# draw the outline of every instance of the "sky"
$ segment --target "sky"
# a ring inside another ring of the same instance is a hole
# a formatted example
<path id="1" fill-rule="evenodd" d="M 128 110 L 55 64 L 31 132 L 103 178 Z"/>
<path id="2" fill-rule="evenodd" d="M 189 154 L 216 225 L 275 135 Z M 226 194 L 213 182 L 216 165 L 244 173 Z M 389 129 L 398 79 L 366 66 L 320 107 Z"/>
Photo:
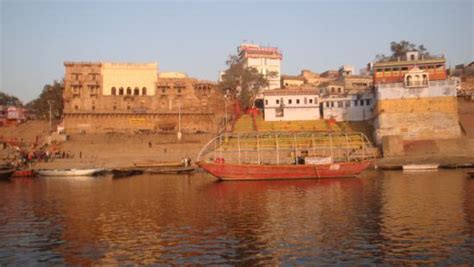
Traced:
<path id="1" fill-rule="evenodd" d="M 18 1 L 0 0 L 0 91 L 17 96 L 25 103 L 38 97 L 45 85 L 62 79 L 64 74 L 64 61 L 99 61 L 144 63 L 157 62 L 161 71 L 179 71 L 200 79 L 217 80 L 219 71 L 225 69 L 225 62 L 229 55 L 236 53 L 237 46 L 244 41 L 277 47 L 283 52 L 282 74 L 297 75 L 303 69 L 309 69 L 318 73 L 347 64 L 362 68 L 378 54 L 390 54 L 389 47 L 391 41 L 407 40 L 417 44 L 424 44 L 432 54 L 445 54 L 448 60 L 448 67 L 474 60 L 474 0 L 456 0 L 434 1 L 423 0 L 377 1 L 242 1 L 238 2 L 222 1 L 167 2 L 159 1 L 137 1 L 129 2 L 104 0 L 100 1 Z"/>

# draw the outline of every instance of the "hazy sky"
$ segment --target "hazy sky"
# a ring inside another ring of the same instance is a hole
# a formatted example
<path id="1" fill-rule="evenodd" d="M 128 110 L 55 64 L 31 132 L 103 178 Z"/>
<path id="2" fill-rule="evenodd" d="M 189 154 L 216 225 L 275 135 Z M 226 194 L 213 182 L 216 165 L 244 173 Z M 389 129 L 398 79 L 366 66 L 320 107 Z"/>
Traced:
<path id="1" fill-rule="evenodd" d="M 244 40 L 279 47 L 283 53 L 282 74 L 298 74 L 302 68 L 319 72 L 336 68 L 343 64 L 350 64 L 359 69 L 380 53 L 389 54 L 389 42 L 405 39 L 418 44 L 423 44 L 434 54 L 445 53 L 451 65 L 474 61 L 474 5 L 472 0 L 420 1 L 343 1 L 283 2 L 261 1 L 256 3 L 248 1 L 238 2 L 171 2 L 148 1 L 143 2 L 93 1 L 74 2 L 70 1 L 0 1 L 1 17 L 1 40 L 0 91 L 15 95 L 25 102 L 37 97 L 45 84 L 61 79 L 64 73 L 63 62 L 68 60 L 130 62 L 158 62 L 160 71 L 180 71 L 201 79 L 216 80 L 220 69 L 224 69 L 227 56 L 236 52 L 236 47 Z"/>

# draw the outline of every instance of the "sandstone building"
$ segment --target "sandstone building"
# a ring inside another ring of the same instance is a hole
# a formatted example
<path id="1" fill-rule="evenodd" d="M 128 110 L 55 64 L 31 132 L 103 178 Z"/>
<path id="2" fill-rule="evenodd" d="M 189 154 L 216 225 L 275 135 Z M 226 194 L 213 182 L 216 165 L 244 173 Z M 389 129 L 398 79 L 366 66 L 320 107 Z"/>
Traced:
<path id="1" fill-rule="evenodd" d="M 181 132 L 204 132 L 217 131 L 224 113 L 221 103 L 225 100 L 222 95 L 217 92 L 214 83 L 190 78 L 181 73 L 158 73 L 157 63 L 137 64 L 125 63 L 84 62 L 65 62 L 65 86 L 63 95 L 64 103 L 63 122 L 66 132 L 101 132 L 150 130 L 155 131 L 177 131 L 181 125 Z"/>
<path id="2" fill-rule="evenodd" d="M 407 52 L 406 57 L 376 62 L 374 66 L 374 81 L 376 98 L 375 119 L 374 123 L 375 131 L 375 136 L 377 143 L 381 143 L 384 136 L 401 136 L 403 140 L 412 140 L 450 138 L 459 137 L 461 132 L 458 122 L 458 111 L 455 84 L 452 80 L 447 79 L 445 64 L 446 60 L 441 56 L 422 56 L 417 51 Z"/>

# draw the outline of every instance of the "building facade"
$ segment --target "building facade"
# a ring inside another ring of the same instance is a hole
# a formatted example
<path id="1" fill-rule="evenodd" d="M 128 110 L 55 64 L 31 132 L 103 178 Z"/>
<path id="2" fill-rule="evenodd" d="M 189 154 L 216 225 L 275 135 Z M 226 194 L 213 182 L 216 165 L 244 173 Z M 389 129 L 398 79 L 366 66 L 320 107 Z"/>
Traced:
<path id="1" fill-rule="evenodd" d="M 319 112 L 319 93 L 317 89 L 304 89 L 294 88 L 292 89 L 278 89 L 264 92 L 264 117 L 265 121 L 281 121 L 304 120 L 316 120 L 320 119 Z"/>
<path id="2" fill-rule="evenodd" d="M 170 73 L 158 74 L 157 63 L 139 64 L 121 63 L 84 62 L 65 62 L 65 86 L 63 94 L 64 105 L 63 126 L 67 132 L 94 132 L 137 131 L 142 130 L 163 131 L 202 132 L 215 131 L 223 112 L 218 104 L 223 98 L 215 89 L 215 83 L 189 78 L 184 74 Z M 183 126 L 178 129 L 179 125 Z"/>
<path id="3" fill-rule="evenodd" d="M 374 64 L 374 79 L 376 103 L 374 125 L 376 142 L 381 144 L 383 136 L 394 135 L 399 135 L 405 140 L 412 140 L 446 138 L 452 138 L 459 137 L 461 132 L 458 122 L 458 112 L 455 83 L 447 78 L 445 64 L 446 60 L 441 56 L 421 56 L 417 51 L 407 53 L 405 57 L 393 60 L 381 61 Z"/>
<path id="4" fill-rule="evenodd" d="M 277 47 L 266 47 L 253 44 L 243 43 L 238 48 L 238 55 L 240 60 L 244 65 L 246 67 L 252 67 L 256 69 L 268 80 L 269 84 L 267 88 L 264 88 L 264 90 L 269 90 L 273 89 L 280 88 L 281 62 L 282 58 L 282 54 Z"/>

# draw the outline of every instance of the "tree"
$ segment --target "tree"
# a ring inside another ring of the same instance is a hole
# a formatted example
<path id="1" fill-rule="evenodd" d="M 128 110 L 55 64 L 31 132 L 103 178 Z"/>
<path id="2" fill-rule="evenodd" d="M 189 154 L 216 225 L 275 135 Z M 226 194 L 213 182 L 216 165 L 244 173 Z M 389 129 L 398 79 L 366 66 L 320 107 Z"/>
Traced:
<path id="1" fill-rule="evenodd" d="M 28 103 L 26 106 L 29 110 L 39 118 L 44 119 L 48 119 L 49 117 L 50 104 L 51 102 L 52 118 L 57 119 L 61 118 L 63 110 L 63 100 L 62 96 L 63 90 L 63 82 L 54 81 L 54 83 L 50 85 L 45 85 L 42 92 L 38 98 Z"/>
<path id="2" fill-rule="evenodd" d="M 7 93 L 0 92 L 0 105 L 13 106 L 22 106 L 22 103 L 17 97 L 6 94 Z"/>
<path id="3" fill-rule="evenodd" d="M 423 44 L 417 46 L 417 45 L 407 41 L 403 40 L 399 42 L 392 41 L 390 44 L 390 49 L 392 53 L 391 55 L 387 57 L 383 54 L 379 54 L 375 57 L 377 61 L 390 59 L 391 60 L 395 60 L 399 57 L 401 57 L 405 56 L 407 52 L 412 51 L 417 51 L 423 56 L 429 56 L 429 53 Z"/>
<path id="4" fill-rule="evenodd" d="M 224 73 L 221 80 L 218 85 L 219 90 L 224 94 L 228 94 L 231 98 L 238 99 L 241 105 L 244 110 L 252 106 L 256 96 L 261 88 L 268 86 L 268 82 L 263 75 L 259 73 L 257 69 L 250 67 L 245 67 L 236 55 L 231 55 L 226 62 L 228 69 Z"/>

